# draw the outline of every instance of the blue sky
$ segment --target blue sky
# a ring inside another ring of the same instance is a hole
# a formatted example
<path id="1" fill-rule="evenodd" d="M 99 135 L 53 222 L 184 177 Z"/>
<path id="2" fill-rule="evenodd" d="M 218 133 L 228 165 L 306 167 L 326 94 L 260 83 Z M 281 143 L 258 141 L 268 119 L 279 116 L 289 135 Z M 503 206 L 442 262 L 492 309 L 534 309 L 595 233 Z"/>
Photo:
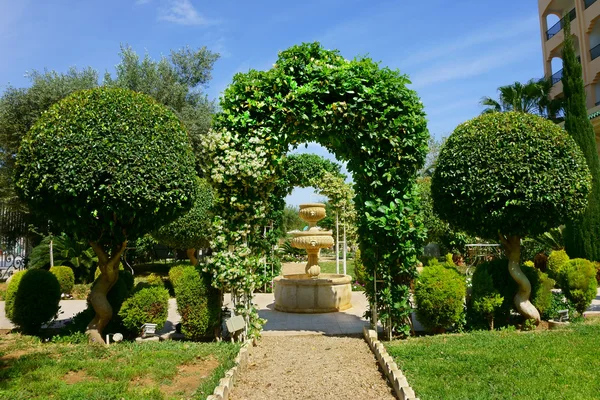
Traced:
<path id="1" fill-rule="evenodd" d="M 27 86 L 26 71 L 46 68 L 65 72 L 70 66 L 95 68 L 101 73 L 114 71 L 121 43 L 130 45 L 140 54 L 148 52 L 154 59 L 186 45 L 193 47 L 205 46 L 221 54 L 206 93 L 216 99 L 236 73 L 270 68 L 277 58 L 277 52 L 298 43 L 319 41 L 327 48 L 340 50 L 346 59 L 366 55 L 386 66 L 408 74 L 425 106 L 430 133 L 437 138 L 448 136 L 458 124 L 481 113 L 479 101 L 482 96 L 496 96 L 497 87 L 517 81 L 524 81 L 543 76 L 542 56 L 536 1 L 510 0 L 499 1 L 455 0 L 402 1 L 398 0 L 351 0 L 255 1 L 224 0 L 211 2 L 195 0 L 110 0 L 96 1 L 74 0 L 0 0 L 0 92 L 9 84 L 19 87 Z M 313 200 L 309 190 L 295 190 L 287 202 L 294 204 Z M 325 154 L 325 150 L 314 144 L 298 150 Z"/>

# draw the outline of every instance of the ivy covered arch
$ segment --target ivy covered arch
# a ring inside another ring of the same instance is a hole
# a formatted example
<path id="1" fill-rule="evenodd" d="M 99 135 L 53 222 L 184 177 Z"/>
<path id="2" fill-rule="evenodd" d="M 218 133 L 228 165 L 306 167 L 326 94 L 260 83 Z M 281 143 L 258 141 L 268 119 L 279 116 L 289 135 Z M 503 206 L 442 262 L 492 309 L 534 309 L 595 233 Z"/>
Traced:
<path id="1" fill-rule="evenodd" d="M 427 149 L 428 132 L 422 104 L 414 91 L 405 86 L 410 83 L 407 77 L 394 70 L 383 68 L 369 58 L 345 59 L 336 51 L 325 50 L 317 42 L 293 47 L 279 53 L 279 58 L 271 70 L 236 74 L 221 100 L 221 112 L 216 116 L 213 130 L 206 138 L 208 174 L 218 192 L 216 230 L 213 246 L 215 252 L 209 266 L 214 274 L 214 285 L 230 289 L 242 312 L 246 312 L 253 329 L 259 329 L 261 322 L 251 308 L 241 306 L 248 304 L 268 247 L 268 239 L 263 236 L 262 228 L 271 217 L 273 199 L 285 174 L 285 153 L 303 143 L 315 141 L 333 152 L 339 160 L 346 161 L 348 170 L 353 174 L 360 246 L 364 264 L 371 277 L 376 272 L 378 283 L 377 295 L 378 313 L 382 321 L 394 327 L 398 333 L 407 333 L 410 313 L 409 286 L 416 273 L 417 254 L 424 239 L 424 228 L 417 209 L 418 200 L 415 188 L 416 173 L 423 164 Z M 375 295 L 372 285 L 368 285 L 367 295 L 372 301 Z"/>

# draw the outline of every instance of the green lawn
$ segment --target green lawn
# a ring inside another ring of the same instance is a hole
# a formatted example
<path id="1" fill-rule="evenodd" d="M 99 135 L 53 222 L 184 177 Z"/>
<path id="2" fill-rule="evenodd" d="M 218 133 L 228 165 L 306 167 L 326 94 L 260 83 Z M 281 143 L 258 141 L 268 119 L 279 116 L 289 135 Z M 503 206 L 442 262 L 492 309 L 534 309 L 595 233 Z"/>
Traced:
<path id="1" fill-rule="evenodd" d="M 319 265 L 321 266 L 321 273 L 336 273 L 336 261 L 319 261 Z M 355 280 L 354 267 L 354 259 L 347 259 L 347 274 L 352 276 Z M 343 262 L 344 261 L 340 260 L 339 264 L 340 272 L 343 273 Z"/>
<path id="2" fill-rule="evenodd" d="M 528 399 L 579 399 L 583 400 L 600 399 L 600 320 L 572 325 L 569 329 L 557 331 L 518 332 L 514 331 L 478 332 L 463 334 L 430 336 L 386 343 L 389 354 L 393 357 L 420 399 L 443 399 L 447 400 L 462 399 Z"/>
<path id="3" fill-rule="evenodd" d="M 169 399 L 192 398 L 203 399 L 211 394 L 226 370 L 233 366 L 233 360 L 239 349 L 238 344 L 224 343 L 160 342 L 140 343 L 119 343 L 107 347 L 91 346 L 86 343 L 70 344 L 42 343 L 36 338 L 13 334 L 0 337 L 0 399 L 87 399 Z"/>

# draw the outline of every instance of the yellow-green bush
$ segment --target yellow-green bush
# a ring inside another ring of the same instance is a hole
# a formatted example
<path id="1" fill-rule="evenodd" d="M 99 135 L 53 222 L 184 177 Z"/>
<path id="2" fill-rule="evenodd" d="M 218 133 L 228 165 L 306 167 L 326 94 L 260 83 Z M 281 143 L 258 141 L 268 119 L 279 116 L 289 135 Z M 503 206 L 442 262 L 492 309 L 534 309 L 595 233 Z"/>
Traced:
<path id="1" fill-rule="evenodd" d="M 59 283 L 60 287 L 61 293 L 67 294 L 71 294 L 74 286 L 75 280 L 74 272 L 70 267 L 66 266 L 55 266 L 51 267 L 49 271 L 56 277 Z"/>
<path id="2" fill-rule="evenodd" d="M 362 261 L 360 249 L 357 249 L 355 253 L 354 262 L 354 268 L 355 278 L 358 283 L 364 286 L 366 285 L 367 279 L 366 270 Z"/>
<path id="3" fill-rule="evenodd" d="M 460 275 L 456 269 L 437 264 L 426 267 L 421 273 L 417 279 L 415 287 L 415 298 L 417 305 L 417 315 L 421 323 L 427 328 L 431 330 L 437 330 L 451 328 L 458 324 L 462 320 L 464 309 L 464 299 L 466 291 L 466 284 L 464 278 Z"/>
<path id="4" fill-rule="evenodd" d="M 581 315 L 590 306 L 592 301 L 596 296 L 597 290 L 596 269 L 593 263 L 584 259 L 571 259 L 561 268 L 559 278 L 559 284 L 566 298 L 575 304 L 576 309 Z"/>
<path id="5" fill-rule="evenodd" d="M 177 285 L 179 280 L 183 274 L 183 272 L 185 268 L 190 266 L 190 264 L 182 264 L 180 265 L 176 265 L 170 268 L 168 275 L 169 275 L 169 279 L 174 289 Z"/>
<path id="6" fill-rule="evenodd" d="M 122 318 L 123 324 L 127 329 L 133 333 L 138 334 L 141 332 L 141 326 L 146 323 L 152 323 L 157 324 L 157 330 L 161 329 L 167 321 L 169 293 L 164 287 L 154 286 L 139 290 L 135 293 L 123 303 L 118 315 Z"/>
<path id="7" fill-rule="evenodd" d="M 551 252 L 548 258 L 547 265 L 548 275 L 553 279 L 557 280 L 560 275 L 561 270 L 565 264 L 569 261 L 570 258 L 564 250 L 556 250 Z"/>
<path id="8" fill-rule="evenodd" d="M 155 286 L 164 287 L 164 282 L 161 276 L 158 275 L 154 273 L 151 273 L 147 278 L 147 282 L 149 286 Z"/>

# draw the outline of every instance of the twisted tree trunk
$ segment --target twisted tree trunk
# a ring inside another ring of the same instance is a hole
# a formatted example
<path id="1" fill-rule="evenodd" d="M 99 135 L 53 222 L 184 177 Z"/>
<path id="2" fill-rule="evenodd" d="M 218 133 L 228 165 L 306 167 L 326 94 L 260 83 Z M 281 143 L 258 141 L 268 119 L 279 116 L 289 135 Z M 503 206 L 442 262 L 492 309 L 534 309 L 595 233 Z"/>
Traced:
<path id="1" fill-rule="evenodd" d="M 505 236 L 500 233 L 500 239 L 504 247 L 506 256 L 509 260 L 508 267 L 512 278 L 517 282 L 518 290 L 514 298 L 515 305 L 520 314 L 524 316 L 527 319 L 534 319 L 537 325 L 541 320 L 540 314 L 533 304 L 529 300 L 531 293 L 531 284 L 528 279 L 522 271 L 520 267 L 520 237 L 516 236 Z"/>
<path id="2" fill-rule="evenodd" d="M 186 253 L 192 265 L 197 265 L 198 261 L 197 257 L 196 256 L 196 249 L 194 248 L 188 248 L 186 251 Z"/>
<path id="3" fill-rule="evenodd" d="M 100 268 L 101 273 L 87 298 L 96 313 L 94 319 L 88 324 L 86 332 L 91 342 L 104 344 L 105 342 L 102 337 L 102 332 L 112 317 L 113 313 L 112 308 L 107 299 L 107 294 L 117 281 L 119 276 L 119 266 L 120 258 L 126 248 L 126 241 L 114 249 L 110 257 L 102 247 L 96 242 L 89 242 L 98 257 L 98 268 Z"/>

